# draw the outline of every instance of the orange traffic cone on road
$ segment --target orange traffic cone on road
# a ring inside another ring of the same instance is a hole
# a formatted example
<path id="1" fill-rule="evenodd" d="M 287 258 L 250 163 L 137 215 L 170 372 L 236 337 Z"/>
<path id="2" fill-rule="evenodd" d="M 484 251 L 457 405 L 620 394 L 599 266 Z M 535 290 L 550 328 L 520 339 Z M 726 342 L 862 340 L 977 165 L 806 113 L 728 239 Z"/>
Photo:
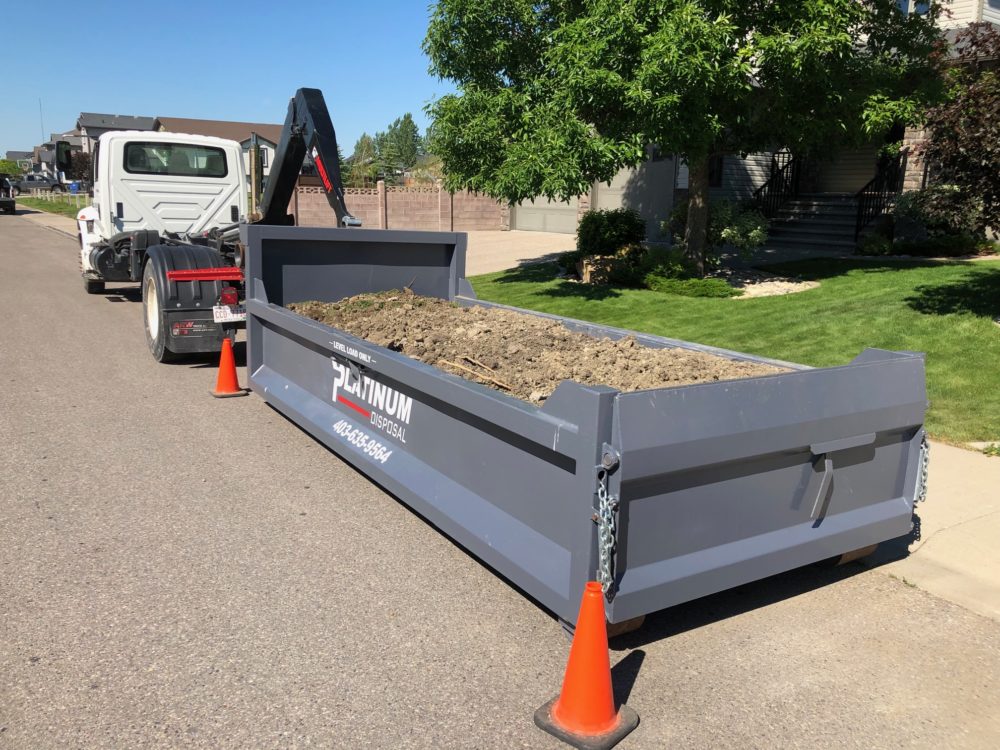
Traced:
<path id="1" fill-rule="evenodd" d="M 232 346 L 230 339 L 227 335 L 223 341 L 216 387 L 211 393 L 214 397 L 221 398 L 244 396 L 249 392 L 239 386 Z"/>
<path id="2" fill-rule="evenodd" d="M 601 585 L 596 582 L 588 582 L 583 593 L 578 619 L 560 695 L 535 711 L 534 719 L 537 726 L 576 748 L 583 750 L 605 750 L 614 746 L 638 725 L 639 718 L 635 711 L 624 705 L 617 712 L 614 704 L 603 597 Z"/>

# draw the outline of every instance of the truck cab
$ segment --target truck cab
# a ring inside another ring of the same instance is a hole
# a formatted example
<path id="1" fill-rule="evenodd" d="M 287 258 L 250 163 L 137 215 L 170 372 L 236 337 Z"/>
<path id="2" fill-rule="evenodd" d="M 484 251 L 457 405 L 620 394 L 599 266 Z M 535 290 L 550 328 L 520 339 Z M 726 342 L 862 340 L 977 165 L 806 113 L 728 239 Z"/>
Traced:
<path id="1" fill-rule="evenodd" d="M 94 159 L 93 206 L 78 213 L 81 247 L 81 268 L 95 280 L 135 281 L 129 277 L 115 278 L 91 258 L 95 248 L 119 235 L 141 231 L 154 231 L 161 237 L 174 236 L 181 237 L 202 235 L 211 229 L 231 225 L 241 220 L 247 213 L 247 185 L 242 149 L 237 142 L 213 137 L 158 132 L 120 131 L 103 134 L 99 139 Z"/>

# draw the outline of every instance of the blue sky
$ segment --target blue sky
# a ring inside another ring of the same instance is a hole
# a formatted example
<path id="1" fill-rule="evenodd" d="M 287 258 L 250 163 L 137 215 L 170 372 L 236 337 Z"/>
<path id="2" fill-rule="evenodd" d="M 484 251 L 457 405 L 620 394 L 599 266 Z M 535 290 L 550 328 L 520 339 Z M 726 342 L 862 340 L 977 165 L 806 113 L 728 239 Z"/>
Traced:
<path id="1" fill-rule="evenodd" d="M 43 140 L 38 107 L 41 98 L 45 135 L 73 128 L 80 111 L 147 116 L 162 116 L 283 123 L 288 100 L 299 86 L 322 89 L 344 154 L 349 155 L 360 133 L 381 130 L 405 112 L 411 112 L 422 131 L 428 122 L 422 108 L 432 99 L 453 90 L 449 83 L 432 78 L 420 46 L 426 30 L 430 3 L 426 0 L 339 0 L 254 3 L 225 0 L 159 0 L 68 2 L 57 0 L 39 4 L 8 0 L 4 5 L 3 83 L 0 87 L 0 158 L 8 150 L 28 150 Z"/>

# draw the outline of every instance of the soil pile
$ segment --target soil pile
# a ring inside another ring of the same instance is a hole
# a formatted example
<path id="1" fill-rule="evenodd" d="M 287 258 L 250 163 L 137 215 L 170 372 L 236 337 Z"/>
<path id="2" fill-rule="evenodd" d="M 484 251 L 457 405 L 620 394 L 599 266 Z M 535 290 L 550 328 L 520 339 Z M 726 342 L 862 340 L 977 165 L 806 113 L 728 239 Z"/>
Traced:
<path id="1" fill-rule="evenodd" d="M 417 296 L 403 290 L 354 296 L 334 303 L 305 302 L 288 305 L 294 312 L 452 373 L 535 403 L 543 402 L 564 379 L 591 385 L 605 385 L 624 391 L 629 391 L 762 376 L 785 371 L 778 367 L 741 361 L 683 349 L 656 349 L 640 346 L 632 336 L 614 342 L 570 331 L 561 323 L 526 314 L 482 307 L 462 308 L 441 299 Z"/>

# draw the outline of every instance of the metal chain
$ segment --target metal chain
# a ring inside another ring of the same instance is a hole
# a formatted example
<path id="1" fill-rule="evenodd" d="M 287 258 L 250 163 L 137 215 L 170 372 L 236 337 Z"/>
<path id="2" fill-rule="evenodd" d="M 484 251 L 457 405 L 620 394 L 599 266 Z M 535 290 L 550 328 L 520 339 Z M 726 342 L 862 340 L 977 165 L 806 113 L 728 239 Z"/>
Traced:
<path id="1" fill-rule="evenodd" d="M 616 535 L 615 503 L 607 490 L 608 472 L 603 470 L 598 472 L 598 496 L 599 502 L 597 520 L 598 524 L 598 537 L 599 557 L 598 576 L 605 596 L 609 592 L 614 582 L 614 566 L 613 557 L 615 549 Z"/>
<path id="2" fill-rule="evenodd" d="M 926 432 L 924 431 L 920 451 L 920 465 L 914 503 L 915 505 L 926 500 L 929 459 L 929 443 Z"/>

